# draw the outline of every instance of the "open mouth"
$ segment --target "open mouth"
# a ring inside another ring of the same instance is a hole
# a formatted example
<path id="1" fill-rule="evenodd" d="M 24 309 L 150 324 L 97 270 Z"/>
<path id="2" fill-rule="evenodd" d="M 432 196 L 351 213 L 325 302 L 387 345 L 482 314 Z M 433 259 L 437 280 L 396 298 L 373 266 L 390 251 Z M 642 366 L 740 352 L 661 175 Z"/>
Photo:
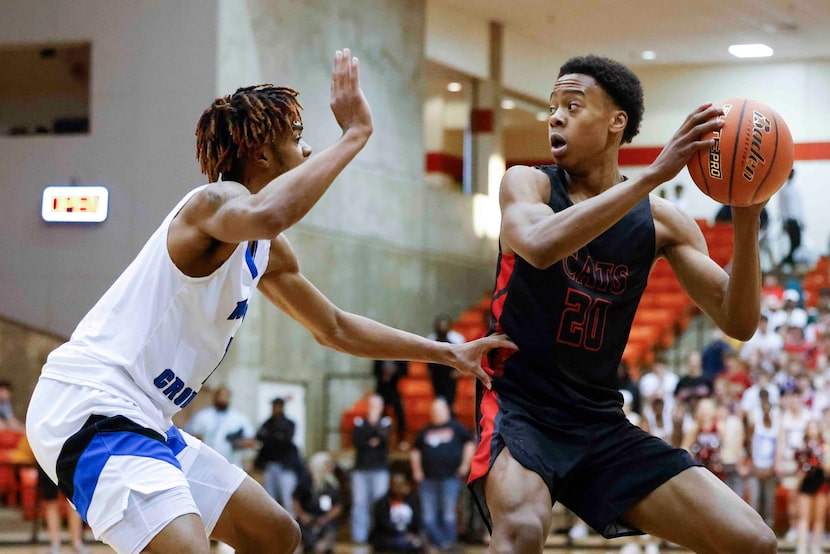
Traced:
<path id="1" fill-rule="evenodd" d="M 561 135 L 557 134 L 553 134 L 550 138 L 551 150 L 554 155 L 563 152 L 567 144 L 566 140 Z"/>

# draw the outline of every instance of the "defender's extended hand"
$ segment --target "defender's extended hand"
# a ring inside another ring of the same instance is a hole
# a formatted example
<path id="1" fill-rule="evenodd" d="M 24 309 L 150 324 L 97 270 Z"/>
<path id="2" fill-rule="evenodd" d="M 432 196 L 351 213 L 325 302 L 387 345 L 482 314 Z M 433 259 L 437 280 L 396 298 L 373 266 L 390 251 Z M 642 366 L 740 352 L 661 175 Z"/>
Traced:
<path id="1" fill-rule="evenodd" d="M 458 360 L 453 366 L 464 374 L 472 375 L 481 381 L 484 386 L 490 389 L 492 385 L 490 377 L 481 366 L 481 359 L 493 349 L 502 348 L 517 350 L 518 347 L 504 334 L 495 334 L 456 346 L 455 350 Z"/>

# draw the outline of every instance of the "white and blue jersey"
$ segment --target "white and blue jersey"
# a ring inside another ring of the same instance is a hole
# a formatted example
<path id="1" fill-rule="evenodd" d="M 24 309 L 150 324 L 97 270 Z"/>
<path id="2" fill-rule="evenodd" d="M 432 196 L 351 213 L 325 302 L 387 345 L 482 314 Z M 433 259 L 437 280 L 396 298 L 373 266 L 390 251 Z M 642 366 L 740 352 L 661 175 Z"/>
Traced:
<path id="1" fill-rule="evenodd" d="M 151 237 L 135 259 L 78 325 L 69 341 L 51 353 L 43 370 L 42 377 L 108 390 L 135 399 L 144 410 L 159 415 L 155 426 L 161 433 L 170 426 L 171 417 L 193 400 L 203 384 L 223 359 L 246 313 L 249 300 L 268 262 L 270 241 L 262 240 L 239 244 L 228 260 L 211 274 L 204 277 L 190 277 L 182 273 L 171 260 L 166 244 L 170 223 L 197 188 L 181 200 Z"/>
<path id="2" fill-rule="evenodd" d="M 199 189 L 193 190 L 175 206 L 129 266 L 77 326 L 69 341 L 50 353 L 27 411 L 27 433 L 34 453 L 40 465 L 90 525 L 95 534 L 119 552 L 140 552 L 163 525 L 182 514 L 199 513 L 208 535 L 234 490 L 246 475 L 200 441 L 173 427 L 172 416 L 191 402 L 224 357 L 246 313 L 250 298 L 268 264 L 270 241 L 262 240 L 239 244 L 228 259 L 208 276 L 192 278 L 182 273 L 172 261 L 166 244 L 170 223 L 183 206 Z"/>

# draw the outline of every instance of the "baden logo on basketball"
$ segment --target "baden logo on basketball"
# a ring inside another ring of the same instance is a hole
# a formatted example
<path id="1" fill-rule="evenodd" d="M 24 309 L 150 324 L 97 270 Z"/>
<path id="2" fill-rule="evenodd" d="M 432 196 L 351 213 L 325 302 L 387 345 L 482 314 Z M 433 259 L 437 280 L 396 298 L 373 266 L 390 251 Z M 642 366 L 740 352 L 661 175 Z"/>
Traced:
<path id="1" fill-rule="evenodd" d="M 759 163 L 763 165 L 767 161 L 761 153 L 764 134 L 769 134 L 772 126 L 770 120 L 763 114 L 757 111 L 753 111 L 753 121 L 752 138 L 750 146 L 750 153 L 744 168 L 744 178 L 748 181 L 752 181 L 755 175 L 755 170 Z"/>

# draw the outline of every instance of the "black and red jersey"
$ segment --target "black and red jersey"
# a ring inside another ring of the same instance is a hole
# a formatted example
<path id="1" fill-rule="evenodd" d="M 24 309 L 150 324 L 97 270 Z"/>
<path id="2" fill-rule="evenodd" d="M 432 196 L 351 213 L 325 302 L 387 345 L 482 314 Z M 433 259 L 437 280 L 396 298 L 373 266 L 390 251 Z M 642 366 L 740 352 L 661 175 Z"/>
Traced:
<path id="1" fill-rule="evenodd" d="M 506 333 L 519 347 L 518 351 L 498 351 L 490 356 L 488 364 L 493 373 L 494 389 L 501 397 L 521 404 L 534 416 L 564 423 L 599 421 L 621 415 L 622 398 L 618 391 L 617 369 L 627 342 L 633 319 L 655 257 L 655 230 L 649 199 L 645 198 L 613 226 L 579 250 L 545 269 L 536 269 L 517 254 L 500 254 L 492 303 L 493 331 Z M 552 165 L 539 167 L 549 178 L 551 186 L 549 205 L 557 213 L 573 205 L 568 194 L 564 171 Z"/>

